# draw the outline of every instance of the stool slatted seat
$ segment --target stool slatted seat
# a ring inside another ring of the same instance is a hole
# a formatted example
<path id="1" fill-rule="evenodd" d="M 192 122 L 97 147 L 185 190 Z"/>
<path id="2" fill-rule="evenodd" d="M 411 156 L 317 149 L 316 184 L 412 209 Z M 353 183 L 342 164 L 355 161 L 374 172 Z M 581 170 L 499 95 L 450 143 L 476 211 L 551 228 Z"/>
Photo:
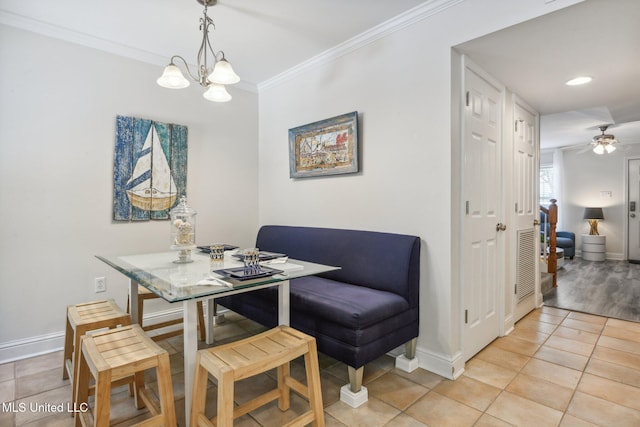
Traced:
<path id="1" fill-rule="evenodd" d="M 131 325 L 82 337 L 75 403 L 77 408 L 88 402 L 90 378 L 95 379 L 95 401 L 92 421 L 90 412 L 75 412 L 75 427 L 91 425 L 98 426 L 109 426 L 112 384 L 120 378 L 135 377 L 134 397 L 136 408 L 147 407 L 153 416 L 140 422 L 139 425 L 150 426 L 176 426 L 175 407 L 168 353 L 146 335 L 139 325 Z M 158 386 L 159 402 L 149 393 L 144 384 L 144 370 L 156 368 Z"/>
<path id="2" fill-rule="evenodd" d="M 280 326 L 249 338 L 217 347 L 198 351 L 196 359 L 196 367 L 191 415 L 191 426 L 205 426 L 232 427 L 233 420 L 277 399 L 280 410 L 285 411 L 290 407 L 290 389 L 307 399 L 311 409 L 285 425 L 290 426 L 303 426 L 311 423 L 315 426 L 324 426 L 324 419 L 316 343 L 314 338 L 287 326 Z M 239 406 L 234 409 L 234 382 L 268 371 L 277 367 L 278 387 Z M 204 413 L 208 374 L 214 376 L 218 383 L 218 416 L 209 420 Z M 307 386 L 290 376 L 289 362 L 304 355 Z"/>
<path id="3" fill-rule="evenodd" d="M 63 366 L 63 379 L 70 378 L 72 385 L 72 398 L 75 398 L 76 388 L 76 383 L 74 379 L 78 366 L 78 359 L 77 354 L 80 350 L 80 345 L 81 337 L 89 332 L 105 328 L 114 328 L 118 326 L 123 326 L 130 325 L 131 321 L 130 316 L 121 310 L 119 306 L 112 300 L 100 300 L 68 306 L 67 310 Z"/>

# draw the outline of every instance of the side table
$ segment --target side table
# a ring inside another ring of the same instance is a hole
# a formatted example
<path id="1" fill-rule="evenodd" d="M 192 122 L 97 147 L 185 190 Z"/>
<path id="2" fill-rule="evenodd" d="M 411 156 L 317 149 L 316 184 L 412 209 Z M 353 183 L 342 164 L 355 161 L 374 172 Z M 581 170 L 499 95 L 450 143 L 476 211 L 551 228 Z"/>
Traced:
<path id="1" fill-rule="evenodd" d="M 592 235 L 582 234 L 582 259 L 588 261 L 604 261 L 606 257 L 606 236 L 600 235 Z"/>

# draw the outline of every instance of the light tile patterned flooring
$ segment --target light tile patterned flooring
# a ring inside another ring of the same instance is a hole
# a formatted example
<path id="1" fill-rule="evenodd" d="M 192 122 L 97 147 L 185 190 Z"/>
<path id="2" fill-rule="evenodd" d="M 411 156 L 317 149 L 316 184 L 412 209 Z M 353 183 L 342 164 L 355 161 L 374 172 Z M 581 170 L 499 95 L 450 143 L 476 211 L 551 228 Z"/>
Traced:
<path id="1" fill-rule="evenodd" d="M 465 373 L 454 382 L 421 369 L 409 374 L 393 369 L 393 358 L 386 356 L 366 366 L 364 381 L 370 396 L 369 402 L 357 409 L 352 409 L 339 401 L 339 388 L 347 382 L 345 365 L 320 354 L 321 376 L 327 426 L 399 427 L 436 426 L 602 426 L 640 426 L 640 324 L 544 307 L 522 319 L 510 335 L 496 340 L 466 364 Z M 68 381 L 61 381 L 61 353 L 58 352 L 0 366 L 0 402 L 16 402 L 16 409 L 22 403 L 28 408 L 32 402 L 55 404 L 68 402 L 71 393 Z M 71 426 L 73 421 L 67 413 L 57 414 L 46 411 L 9 413 L 4 405 L 0 410 L 0 426 Z M 236 426 L 281 426 L 295 414 L 306 410 L 304 401 L 294 395 L 290 412 L 282 414 L 274 403 L 236 420 Z M 120 427 L 145 419 L 146 411 L 134 409 L 125 388 L 113 394 L 112 416 Z M 258 325 L 231 313 L 226 324 L 219 326 L 216 333 L 221 342 L 238 339 L 261 329 Z M 171 354 L 174 386 L 178 408 L 183 404 L 182 345 L 180 336 L 161 343 Z M 272 372 L 243 381 L 236 387 L 236 401 L 242 402 L 276 384 Z M 215 413 L 215 385 L 211 384 L 208 395 L 207 413 Z M 303 376 L 303 364 L 297 361 L 292 364 L 292 373 Z M 178 409 L 178 421 L 184 426 L 184 414 Z"/>

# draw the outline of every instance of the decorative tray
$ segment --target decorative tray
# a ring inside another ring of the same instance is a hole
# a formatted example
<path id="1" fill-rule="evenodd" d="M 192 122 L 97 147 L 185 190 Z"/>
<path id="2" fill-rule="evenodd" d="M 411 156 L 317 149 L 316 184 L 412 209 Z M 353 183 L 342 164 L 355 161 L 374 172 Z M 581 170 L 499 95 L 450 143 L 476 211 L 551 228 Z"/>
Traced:
<path id="1" fill-rule="evenodd" d="M 265 251 L 260 251 L 259 254 L 259 261 L 264 261 L 271 260 L 279 258 L 282 258 L 287 256 L 286 254 L 269 252 Z M 242 260 L 244 259 L 244 254 L 240 253 L 238 253 L 231 255 L 235 258 Z"/>
<path id="2" fill-rule="evenodd" d="M 206 253 L 210 253 L 210 245 L 208 246 L 197 246 L 197 248 L 201 251 Z M 226 251 L 233 250 L 238 248 L 238 246 L 231 245 L 227 244 L 224 244 L 224 251 Z"/>
<path id="3" fill-rule="evenodd" d="M 230 268 L 212 271 L 226 278 L 236 279 L 241 281 L 271 276 L 278 274 L 283 273 L 283 270 L 276 269 L 265 266 L 259 266 L 259 268 L 241 267 Z"/>

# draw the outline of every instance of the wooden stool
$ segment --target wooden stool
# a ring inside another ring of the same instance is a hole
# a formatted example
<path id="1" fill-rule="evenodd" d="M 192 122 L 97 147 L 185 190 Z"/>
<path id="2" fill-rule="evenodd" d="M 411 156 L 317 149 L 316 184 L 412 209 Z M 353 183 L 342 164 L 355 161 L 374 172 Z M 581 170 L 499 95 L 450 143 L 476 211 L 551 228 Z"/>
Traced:
<path id="1" fill-rule="evenodd" d="M 72 385 L 72 398 L 75 396 L 77 383 L 74 380 L 78 367 L 79 358 L 76 356 L 80 349 L 80 343 L 81 337 L 90 331 L 106 328 L 114 328 L 121 325 L 125 326 L 130 325 L 131 321 L 130 316 L 121 310 L 113 300 L 103 300 L 68 306 L 67 312 L 63 366 L 63 379 L 70 378 Z"/>
<path id="2" fill-rule="evenodd" d="M 88 401 L 90 377 L 95 378 L 95 403 L 93 411 L 93 425 L 89 411 L 75 413 L 75 427 L 83 425 L 109 426 L 112 381 L 116 382 L 117 378 L 135 377 L 135 403 L 137 408 L 147 407 L 154 416 L 141 422 L 145 426 L 161 426 L 170 427 L 176 425 L 175 407 L 168 353 L 146 335 L 138 324 L 83 336 L 81 343 L 80 360 L 77 375 L 77 393 L 74 401 L 77 408 L 84 407 Z M 144 386 L 144 371 L 151 368 L 156 368 L 159 402 L 154 399 Z"/>
<path id="3" fill-rule="evenodd" d="M 274 400 L 279 399 L 279 409 L 283 411 L 288 410 L 290 405 L 290 388 L 306 398 L 311 406 L 309 411 L 286 424 L 288 426 L 303 426 L 311 422 L 317 427 L 325 426 L 324 419 L 316 343 L 315 338 L 287 326 L 280 326 L 247 339 L 216 347 L 198 351 L 196 358 L 196 364 L 191 413 L 191 426 L 213 426 L 217 420 L 217 427 L 232 427 L 234 419 L 250 412 Z M 265 372 L 277 367 L 278 387 L 234 409 L 234 382 Z M 218 393 L 217 398 L 218 415 L 210 420 L 204 414 L 208 375 L 213 375 L 217 380 Z M 307 382 L 307 386 L 292 378 L 289 369 L 289 362 L 304 354 Z"/>
<path id="4" fill-rule="evenodd" d="M 138 286 L 138 321 L 137 323 L 141 325 L 144 331 L 150 331 L 178 324 L 182 325 L 183 319 L 175 319 L 143 326 L 143 311 L 144 301 L 151 299 L 156 299 L 160 297 L 143 286 Z M 203 342 L 206 338 L 206 333 L 204 319 L 203 306 L 201 301 L 197 301 L 197 307 L 198 325 L 199 339 Z M 182 334 L 183 330 L 182 328 L 156 335 L 151 337 L 154 341 L 158 341 Z M 127 303 L 127 313 L 130 313 L 130 300 L 128 296 Z"/>

